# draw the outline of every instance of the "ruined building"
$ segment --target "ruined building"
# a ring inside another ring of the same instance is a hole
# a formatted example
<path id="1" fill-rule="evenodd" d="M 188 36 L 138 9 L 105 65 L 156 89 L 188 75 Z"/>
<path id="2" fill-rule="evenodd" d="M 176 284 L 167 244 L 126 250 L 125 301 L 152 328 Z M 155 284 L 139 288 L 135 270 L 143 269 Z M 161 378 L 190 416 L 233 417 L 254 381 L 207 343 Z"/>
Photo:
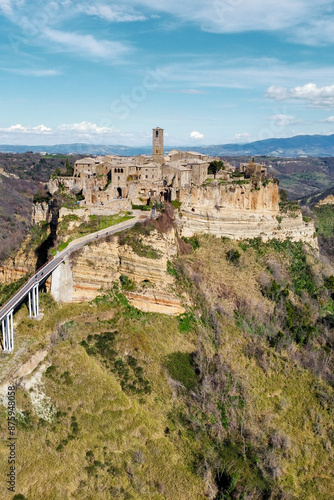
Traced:
<path id="1" fill-rule="evenodd" d="M 76 161 L 74 165 L 74 171 L 73 178 L 63 178 L 56 180 L 75 193 L 82 193 L 84 200 L 80 203 L 84 205 L 106 205 L 115 204 L 116 200 L 127 200 L 133 204 L 145 204 L 149 200 L 161 201 L 177 199 L 177 190 L 194 185 L 201 185 L 208 178 L 208 167 L 213 158 L 196 152 L 186 152 L 174 150 L 164 156 L 164 130 L 158 127 L 153 129 L 152 140 L 152 156 L 142 155 L 131 157 L 125 157 L 114 155 L 98 156 L 94 158 L 87 157 Z"/>

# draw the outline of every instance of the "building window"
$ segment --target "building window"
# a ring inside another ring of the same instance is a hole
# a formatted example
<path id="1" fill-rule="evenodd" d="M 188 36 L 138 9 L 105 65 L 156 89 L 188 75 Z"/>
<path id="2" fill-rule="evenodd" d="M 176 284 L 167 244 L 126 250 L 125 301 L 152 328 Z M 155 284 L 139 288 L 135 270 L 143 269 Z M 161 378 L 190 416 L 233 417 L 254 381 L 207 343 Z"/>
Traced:
<path id="1" fill-rule="evenodd" d="M 160 131 L 156 130 L 156 137 L 159 137 L 159 132 Z"/>
<path id="2" fill-rule="evenodd" d="M 147 180 L 148 176 L 148 175 L 145 176 Z"/>
<path id="3" fill-rule="evenodd" d="M 120 176 L 118 176 L 118 180 L 120 180 Z"/>

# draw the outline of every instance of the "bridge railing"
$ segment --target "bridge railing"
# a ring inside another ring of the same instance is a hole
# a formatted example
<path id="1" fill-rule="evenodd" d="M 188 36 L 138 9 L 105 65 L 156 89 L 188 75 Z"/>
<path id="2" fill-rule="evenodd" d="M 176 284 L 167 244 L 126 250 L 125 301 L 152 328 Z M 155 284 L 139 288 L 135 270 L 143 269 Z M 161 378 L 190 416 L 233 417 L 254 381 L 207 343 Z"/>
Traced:
<path id="1" fill-rule="evenodd" d="M 31 275 L 25 283 L 3 304 L 0 307 L 0 313 L 1 315 L 1 311 L 8 305 L 10 301 L 14 299 L 16 295 L 17 295 L 21 292 L 24 287 L 26 287 L 30 280 L 34 278 L 34 276 L 35 276 L 48 265 L 52 262 L 53 259 L 51 259 L 38 269 L 35 273 Z"/>
<path id="2" fill-rule="evenodd" d="M 29 277 L 28 281 L 21 286 L 5 303 L 0 306 L 0 317 L 1 315 L 1 311 L 7 306 L 9 302 L 15 298 L 28 283 L 30 279 L 32 279 L 55 259 L 60 257 L 63 261 L 61 254 L 59 255 L 54 257 L 48 261 L 36 271 L 33 275 Z M 77 239 L 70 242 L 66 249 L 70 251 L 71 254 L 71 247 L 80 242 L 80 240 L 87 239 L 85 238 L 89 235 L 86 235 L 82 237 Z M 93 233 L 90 234 L 92 235 L 102 232 L 108 228 L 106 228 Z M 154 218 L 155 218 L 159 215 L 155 213 Z M 124 222 L 119 224 L 122 224 L 130 221 L 122 221 Z M 15 304 L 13 307 L 17 306 Z M 114 226 L 110 226 L 110 228 L 112 227 Z M 44 276 L 43 279 L 45 278 Z"/>

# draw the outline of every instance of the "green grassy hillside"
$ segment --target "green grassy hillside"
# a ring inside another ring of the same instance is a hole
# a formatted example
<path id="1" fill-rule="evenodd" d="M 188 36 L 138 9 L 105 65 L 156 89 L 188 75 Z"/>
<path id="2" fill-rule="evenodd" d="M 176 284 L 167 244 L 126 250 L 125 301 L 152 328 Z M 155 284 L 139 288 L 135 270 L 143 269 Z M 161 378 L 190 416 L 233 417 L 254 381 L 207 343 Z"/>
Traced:
<path id="1" fill-rule="evenodd" d="M 334 279 L 331 268 L 320 262 L 311 250 L 298 243 L 252 240 L 239 243 L 209 236 L 200 236 L 182 245 L 184 253 L 168 265 L 169 272 L 176 277 L 175 293 L 189 295 L 188 311 L 180 317 L 143 313 L 130 306 L 117 287 L 89 304 L 56 305 L 46 293 L 41 299 L 45 314 L 40 322 L 29 319 L 25 305 L 17 315 L 16 353 L 8 358 L 1 354 L 3 381 L 16 363 L 24 363 L 36 352 L 47 348 L 48 354 L 37 371 L 35 384 L 17 388 L 18 423 L 17 428 L 17 492 L 29 500 L 100 499 L 284 499 L 309 499 L 332 498 L 334 429 L 333 350 Z M 5 407 L 1 406 L 1 428 L 0 455 L 5 458 L 7 428 Z M 0 482 L 0 498 L 14 498 Z M 0 465 L 2 478 L 7 474 L 7 463 L 2 458 Z"/>

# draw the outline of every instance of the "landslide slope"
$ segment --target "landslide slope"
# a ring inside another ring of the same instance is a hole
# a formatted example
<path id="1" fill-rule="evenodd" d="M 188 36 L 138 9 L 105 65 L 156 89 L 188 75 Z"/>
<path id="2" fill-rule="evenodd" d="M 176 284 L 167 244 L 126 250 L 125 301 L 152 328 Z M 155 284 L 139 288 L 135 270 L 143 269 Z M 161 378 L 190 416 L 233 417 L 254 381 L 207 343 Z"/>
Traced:
<path id="1" fill-rule="evenodd" d="M 201 499 L 332 498 L 334 429 L 333 352 L 334 277 L 332 268 L 322 263 L 310 248 L 299 243 L 273 241 L 264 244 L 258 239 L 236 243 L 228 239 L 200 236 L 178 243 L 182 254 L 168 264 L 169 274 L 175 278 L 174 292 L 188 295 L 191 300 L 188 312 L 178 317 L 140 312 L 128 304 L 117 284 L 106 294 L 87 304 L 56 305 L 47 293 L 40 297 L 45 316 L 39 322 L 29 319 L 25 306 L 16 315 L 16 353 L 9 357 L 1 356 L 2 375 L 0 393 L 5 394 L 9 382 L 21 379 L 17 389 L 17 492 L 29 499 Z M 1 406 L 1 456 L 6 457 L 7 424 L 5 406 Z M 1 459 L 0 472 L 4 478 L 9 465 Z M 0 498 L 12 498 L 1 482 Z M 23 365 L 19 375 L 13 372 Z"/>

